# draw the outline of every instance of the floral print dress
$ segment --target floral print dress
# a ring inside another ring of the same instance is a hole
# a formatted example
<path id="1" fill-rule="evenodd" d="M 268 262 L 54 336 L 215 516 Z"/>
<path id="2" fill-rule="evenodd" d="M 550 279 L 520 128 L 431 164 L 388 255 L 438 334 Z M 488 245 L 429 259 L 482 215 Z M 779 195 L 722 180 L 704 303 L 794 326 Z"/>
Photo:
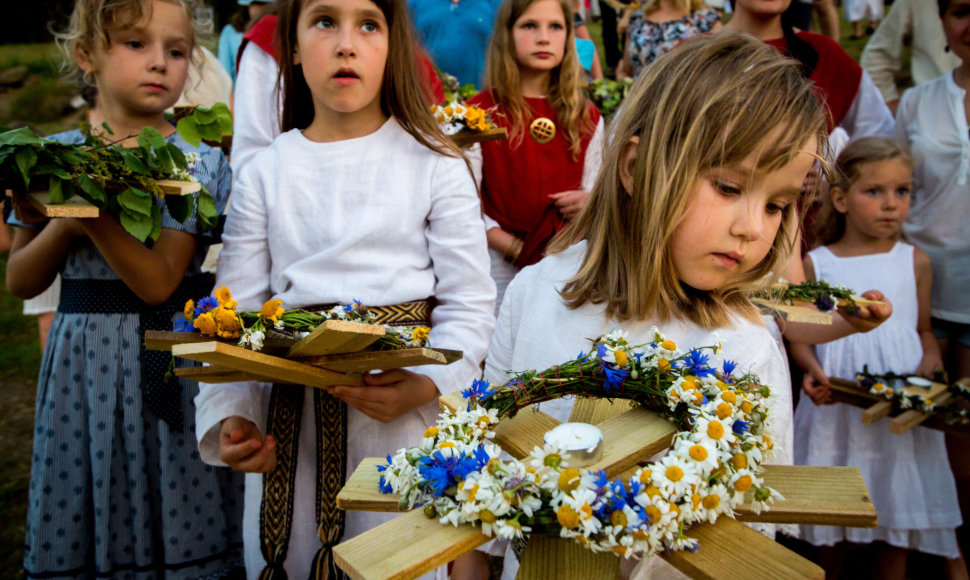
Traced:
<path id="1" fill-rule="evenodd" d="M 695 35 L 709 32 L 720 19 L 715 9 L 704 8 L 677 20 L 662 22 L 649 21 L 639 10 L 633 13 L 629 28 L 628 51 L 634 77 L 638 76 L 645 67 L 662 55 L 671 50 L 681 42 Z"/>

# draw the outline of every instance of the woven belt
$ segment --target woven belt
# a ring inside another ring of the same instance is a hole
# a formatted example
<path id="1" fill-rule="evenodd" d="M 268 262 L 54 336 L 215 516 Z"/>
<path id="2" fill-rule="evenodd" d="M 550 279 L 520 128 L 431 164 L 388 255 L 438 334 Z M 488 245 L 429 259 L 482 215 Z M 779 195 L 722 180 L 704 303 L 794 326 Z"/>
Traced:
<path id="1" fill-rule="evenodd" d="M 266 563 L 259 580 L 279 580 L 287 578 L 284 567 L 292 526 L 298 442 L 305 390 L 289 385 L 275 384 L 272 389 L 268 418 L 267 433 L 272 433 L 277 442 L 277 466 L 263 476 L 263 494 L 260 512 L 260 548 Z M 323 390 L 314 388 L 314 405 L 317 473 L 316 506 L 318 533 L 322 545 L 314 556 L 309 576 L 310 580 L 345 577 L 334 562 L 332 550 L 342 538 L 346 513 L 336 507 L 336 497 L 344 482 L 346 473 L 347 405 Z M 379 324 L 398 326 L 430 325 L 431 314 L 435 303 L 433 298 L 388 306 L 367 307 Z M 337 305 L 319 305 L 304 308 L 311 311 L 327 311 Z"/>
<path id="2" fill-rule="evenodd" d="M 199 274 L 186 277 L 168 300 L 160 306 L 151 306 L 142 301 L 122 280 L 86 279 L 62 278 L 60 300 L 57 311 L 66 314 L 88 313 L 93 314 L 111 314 L 126 313 L 139 315 L 139 338 L 146 330 L 170 330 L 173 315 L 182 311 L 185 301 L 211 293 L 215 278 L 210 274 Z M 145 351 L 143 339 L 138 341 L 141 346 L 142 379 L 145 391 L 146 407 L 174 430 L 183 431 L 184 419 L 182 412 L 182 394 L 180 384 L 176 378 L 166 376 L 172 360 L 171 352 L 162 351 Z"/>

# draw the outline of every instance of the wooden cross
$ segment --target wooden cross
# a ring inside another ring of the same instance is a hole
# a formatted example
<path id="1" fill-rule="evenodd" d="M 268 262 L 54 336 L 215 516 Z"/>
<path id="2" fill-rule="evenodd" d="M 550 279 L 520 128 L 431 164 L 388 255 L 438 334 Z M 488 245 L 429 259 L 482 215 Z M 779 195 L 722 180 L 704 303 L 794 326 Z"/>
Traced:
<path id="1" fill-rule="evenodd" d="M 948 425 L 943 418 L 930 411 L 924 411 L 913 409 L 898 411 L 893 404 L 882 395 L 873 394 L 853 381 L 831 377 L 829 378 L 833 401 L 863 408 L 862 420 L 863 424 L 871 424 L 885 417 L 891 416 L 890 431 L 895 434 L 901 434 L 916 426 L 922 426 L 947 432 L 966 433 L 969 427 L 963 425 Z M 953 396 L 949 391 L 949 387 L 942 383 L 932 382 L 929 388 L 907 386 L 902 389 L 908 393 L 932 400 L 935 404 L 942 405 L 952 402 Z M 958 384 L 970 382 L 970 379 L 964 378 Z"/>
<path id="2" fill-rule="evenodd" d="M 95 218 L 99 216 L 99 208 L 76 194 L 62 203 L 51 203 L 49 191 L 27 192 L 24 197 L 39 213 L 49 218 L 63 217 L 80 218 Z M 202 184 L 198 182 L 193 182 L 173 180 L 157 180 L 156 182 L 164 195 L 172 195 L 183 196 L 201 191 Z"/>
<path id="3" fill-rule="evenodd" d="M 707 579 L 824 578 L 823 569 L 739 522 L 822 524 L 858 527 L 876 527 L 878 518 L 858 469 L 853 467 L 765 466 L 765 484 L 780 492 L 786 499 L 773 505 L 769 511 L 755 514 L 749 503 L 736 510 L 737 520 L 723 516 L 714 524 L 693 525 L 686 533 L 700 541 L 700 549 L 694 553 L 683 551 L 660 554 L 666 561 L 693 578 Z M 427 518 L 419 508 L 338 545 L 334 550 L 336 563 L 354 580 L 410 579 L 430 571 L 491 540 L 470 524 L 456 527 L 439 523 L 436 518 Z M 597 424 L 604 434 L 602 458 L 586 469 L 604 469 L 609 478 L 632 475 L 638 463 L 668 447 L 677 430 L 672 424 L 651 411 L 630 407 L 628 402 L 612 403 L 604 399 L 577 399 L 570 420 Z M 619 558 L 611 554 L 594 554 L 570 540 L 536 537 L 531 538 L 521 561 L 519 578 L 616 578 Z M 377 465 L 384 461 L 375 457 L 364 461 L 351 476 L 336 500 L 340 509 L 390 512 L 399 511 L 398 496 L 379 493 Z M 516 459 L 526 457 L 534 447 L 543 445 L 543 434 L 559 422 L 544 413 L 523 408 L 516 416 L 502 420 L 495 428 L 495 442 Z M 452 411 L 466 404 L 459 392 L 441 397 L 441 406 Z"/>

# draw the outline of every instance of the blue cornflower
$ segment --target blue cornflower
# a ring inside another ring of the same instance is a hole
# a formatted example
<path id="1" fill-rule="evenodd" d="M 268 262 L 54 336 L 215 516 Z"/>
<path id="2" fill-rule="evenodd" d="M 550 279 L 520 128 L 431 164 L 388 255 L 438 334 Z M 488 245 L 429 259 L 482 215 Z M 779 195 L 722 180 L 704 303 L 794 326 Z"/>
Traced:
<path id="1" fill-rule="evenodd" d="M 747 432 L 749 428 L 749 423 L 741 420 L 736 420 L 732 427 L 734 434 L 740 435 Z"/>
<path id="2" fill-rule="evenodd" d="M 732 379 L 732 375 L 738 364 L 736 361 L 724 360 L 722 364 L 722 375 L 725 380 Z"/>
<path id="3" fill-rule="evenodd" d="M 489 398 L 495 393 L 495 389 L 490 389 L 490 383 L 486 380 L 481 380 L 475 379 L 470 389 L 462 390 L 462 394 L 465 399 L 483 401 Z"/>
<path id="4" fill-rule="evenodd" d="M 693 349 L 683 359 L 686 370 L 693 376 L 699 377 L 712 376 L 716 371 L 708 366 L 708 356 L 699 350 Z"/>
<path id="5" fill-rule="evenodd" d="M 194 332 L 195 330 L 193 323 L 187 319 L 184 318 L 177 321 L 174 328 L 174 332 Z"/>
<path id="6" fill-rule="evenodd" d="M 823 312 L 827 312 L 833 310 L 835 306 L 835 302 L 831 296 L 823 294 L 816 299 L 814 303 L 818 310 Z"/>
<path id="7" fill-rule="evenodd" d="M 604 373 L 606 379 L 604 383 L 604 391 L 619 391 L 626 379 L 629 375 L 629 371 L 625 369 L 612 369 L 606 364 L 601 363 L 601 367 Z"/>
<path id="8" fill-rule="evenodd" d="M 214 297 L 208 296 L 199 300 L 195 308 L 195 316 L 198 316 L 203 313 L 211 311 L 219 307 L 219 301 Z"/>
<path id="9" fill-rule="evenodd" d="M 588 361 L 590 356 L 593 352 L 591 350 L 590 353 L 585 353 L 581 351 L 577 357 L 576 356 L 576 361 L 581 363 L 586 362 Z"/>

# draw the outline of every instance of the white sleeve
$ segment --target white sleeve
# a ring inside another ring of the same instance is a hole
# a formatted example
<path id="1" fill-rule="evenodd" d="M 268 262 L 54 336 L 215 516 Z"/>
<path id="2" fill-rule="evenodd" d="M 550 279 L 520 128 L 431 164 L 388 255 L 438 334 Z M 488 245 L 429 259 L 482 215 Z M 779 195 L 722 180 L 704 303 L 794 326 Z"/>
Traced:
<path id="1" fill-rule="evenodd" d="M 520 290 L 523 286 L 524 275 L 520 272 L 508 285 L 502 301 L 485 363 L 484 378 L 492 385 L 500 386 L 506 383 L 509 377 L 507 371 L 513 369 L 513 359 L 515 348 L 515 339 L 521 300 Z"/>
<path id="2" fill-rule="evenodd" d="M 894 130 L 894 118 L 868 73 L 863 70 L 858 91 L 848 112 L 840 124 L 847 132 L 852 139 L 868 136 L 883 136 L 892 137 Z"/>
<path id="3" fill-rule="evenodd" d="M 233 293 L 233 298 L 239 302 L 239 310 L 259 309 L 270 293 L 270 256 L 266 230 L 267 214 L 262 189 L 253 185 L 256 165 L 245 168 L 234 188 L 233 202 L 230 206 L 223 238 L 224 246 L 219 258 L 216 286 L 226 285 Z M 224 465 L 219 458 L 219 430 L 222 420 L 232 416 L 239 416 L 251 421 L 262 429 L 265 424 L 263 397 L 264 386 L 260 383 L 244 382 L 211 385 L 200 383 L 200 391 L 196 399 L 196 433 L 202 460 L 213 465 Z"/>
<path id="4" fill-rule="evenodd" d="M 281 100 L 275 85 L 278 74 L 278 65 L 272 56 L 250 41 L 244 49 L 240 61 L 234 96 L 234 110 L 233 141 L 231 152 L 231 164 L 234 176 L 240 176 L 242 168 L 255 154 L 269 146 L 280 133 Z"/>
<path id="5" fill-rule="evenodd" d="M 605 139 L 605 125 L 602 115 L 598 122 L 594 133 L 587 147 L 584 161 L 583 174 L 581 184 L 581 189 L 588 192 L 592 190 L 602 164 L 603 151 Z"/>
<path id="6" fill-rule="evenodd" d="M 432 197 L 425 233 L 436 279 L 434 294 L 437 304 L 432 314 L 432 328 L 429 339 L 431 345 L 446 348 L 462 348 L 464 355 L 461 360 L 446 366 L 426 366 L 415 369 L 433 380 L 442 394 L 468 388 L 473 380 L 480 376 L 480 364 L 484 359 L 494 326 L 495 285 L 489 274 L 490 265 L 480 204 L 472 178 L 464 162 L 458 159 L 441 157 L 432 177 L 431 189 Z"/>
<path id="7" fill-rule="evenodd" d="M 899 93 L 895 78 L 897 73 L 903 69 L 903 46 L 904 38 L 911 33 L 912 26 L 909 0 L 896 0 L 866 45 L 861 57 L 860 64 L 869 75 L 886 102 L 899 99 Z"/>

